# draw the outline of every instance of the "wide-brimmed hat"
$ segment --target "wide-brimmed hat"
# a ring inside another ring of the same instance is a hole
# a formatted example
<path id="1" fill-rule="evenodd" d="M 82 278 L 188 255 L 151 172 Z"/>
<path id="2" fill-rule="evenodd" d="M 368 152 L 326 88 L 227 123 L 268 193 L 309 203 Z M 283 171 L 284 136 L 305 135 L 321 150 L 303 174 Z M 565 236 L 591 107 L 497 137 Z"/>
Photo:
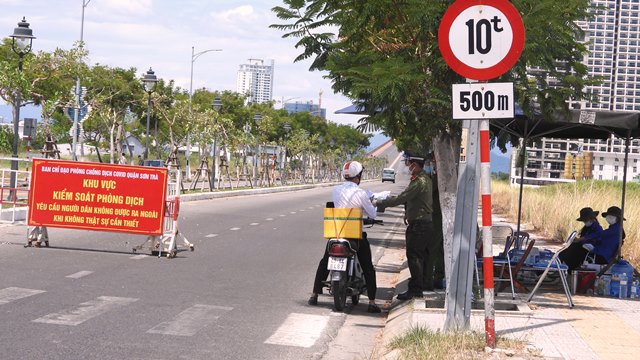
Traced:
<path id="1" fill-rule="evenodd" d="M 580 210 L 580 214 L 579 218 L 576 219 L 576 221 L 587 221 L 593 219 L 595 219 L 599 213 L 599 211 L 595 211 L 590 207 L 585 207 Z"/>
<path id="2" fill-rule="evenodd" d="M 614 206 L 607 208 L 607 211 L 602 213 L 602 216 L 605 217 L 609 215 L 616 216 L 619 220 L 622 216 L 622 211 L 619 207 L 615 206 Z M 622 219 L 625 220 L 627 219 Z"/>

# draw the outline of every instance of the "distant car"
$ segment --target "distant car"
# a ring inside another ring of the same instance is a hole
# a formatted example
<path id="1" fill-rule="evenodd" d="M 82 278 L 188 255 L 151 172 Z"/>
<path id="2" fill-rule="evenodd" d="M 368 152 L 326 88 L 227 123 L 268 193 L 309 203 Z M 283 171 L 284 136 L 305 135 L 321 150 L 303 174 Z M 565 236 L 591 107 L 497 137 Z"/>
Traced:
<path id="1" fill-rule="evenodd" d="M 395 173 L 396 175 L 395 169 L 391 168 L 384 168 L 382 174 L 382 182 L 389 181 L 395 183 Z"/>

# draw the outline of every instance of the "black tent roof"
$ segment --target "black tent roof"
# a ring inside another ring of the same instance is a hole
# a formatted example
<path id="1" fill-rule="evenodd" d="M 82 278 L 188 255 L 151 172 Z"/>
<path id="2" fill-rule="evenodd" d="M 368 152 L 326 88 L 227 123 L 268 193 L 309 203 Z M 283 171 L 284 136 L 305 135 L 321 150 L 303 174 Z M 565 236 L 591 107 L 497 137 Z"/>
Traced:
<path id="1" fill-rule="evenodd" d="M 532 119 L 526 118 L 520 108 L 516 106 L 514 119 L 491 119 L 490 124 L 494 132 L 504 131 L 524 138 L 541 137 L 607 139 L 612 134 L 622 138 L 635 138 L 640 137 L 640 112 L 622 112 L 598 110 L 571 110 L 569 115 L 557 113 L 550 119 L 543 119 L 540 115 Z"/>

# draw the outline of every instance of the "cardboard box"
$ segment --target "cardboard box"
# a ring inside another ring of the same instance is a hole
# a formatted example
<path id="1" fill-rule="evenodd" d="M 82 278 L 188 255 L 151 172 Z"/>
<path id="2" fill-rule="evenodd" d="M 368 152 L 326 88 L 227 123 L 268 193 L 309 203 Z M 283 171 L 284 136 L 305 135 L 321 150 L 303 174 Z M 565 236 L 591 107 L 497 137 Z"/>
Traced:
<path id="1" fill-rule="evenodd" d="M 324 208 L 324 238 L 341 238 L 362 239 L 362 210 L 357 208 Z"/>

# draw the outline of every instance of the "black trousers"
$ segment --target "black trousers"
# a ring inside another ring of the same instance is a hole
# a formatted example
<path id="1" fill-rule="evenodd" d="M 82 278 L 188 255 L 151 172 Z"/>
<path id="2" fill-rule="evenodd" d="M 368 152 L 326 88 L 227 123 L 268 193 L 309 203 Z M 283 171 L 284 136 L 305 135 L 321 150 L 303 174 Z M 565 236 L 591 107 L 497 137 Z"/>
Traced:
<path id="1" fill-rule="evenodd" d="M 433 264 L 425 264 L 429 259 L 428 237 L 433 233 L 433 225 L 431 221 L 418 220 L 410 222 L 406 230 L 406 255 L 411 278 L 408 285 L 408 291 L 411 293 L 422 293 L 425 286 L 425 271 L 427 266 L 433 266 Z"/>
<path id="2" fill-rule="evenodd" d="M 570 272 L 575 269 L 580 267 L 583 263 L 589 251 L 583 248 L 582 243 L 572 243 L 568 248 L 561 252 L 558 256 L 559 259 L 568 266 L 569 273 Z M 595 259 L 595 264 L 607 264 L 608 260 L 598 254 Z"/>
<path id="3" fill-rule="evenodd" d="M 372 258 L 370 244 L 367 239 L 367 234 L 363 232 L 363 238 L 359 241 L 357 254 L 359 262 L 361 266 L 367 287 L 367 292 L 369 300 L 375 300 L 377 291 L 376 276 L 375 270 L 372 262 Z M 329 272 L 327 268 L 329 255 L 327 246 L 325 249 L 324 257 L 319 262 L 314 282 L 313 293 L 321 295 L 323 286 L 322 282 L 327 279 Z"/>

